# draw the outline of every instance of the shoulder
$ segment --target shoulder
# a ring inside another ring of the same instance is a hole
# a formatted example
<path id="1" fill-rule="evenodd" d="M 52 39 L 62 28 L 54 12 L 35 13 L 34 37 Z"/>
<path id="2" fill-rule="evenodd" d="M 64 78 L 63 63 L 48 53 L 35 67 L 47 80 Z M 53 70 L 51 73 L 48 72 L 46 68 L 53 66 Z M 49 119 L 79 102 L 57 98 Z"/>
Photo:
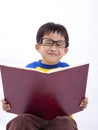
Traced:
<path id="1" fill-rule="evenodd" d="M 40 61 L 36 61 L 32 62 L 26 65 L 27 68 L 36 68 L 38 66 L 39 62 Z"/>
<path id="2" fill-rule="evenodd" d="M 68 63 L 64 62 L 59 62 L 59 66 L 62 67 L 68 67 L 70 65 Z"/>

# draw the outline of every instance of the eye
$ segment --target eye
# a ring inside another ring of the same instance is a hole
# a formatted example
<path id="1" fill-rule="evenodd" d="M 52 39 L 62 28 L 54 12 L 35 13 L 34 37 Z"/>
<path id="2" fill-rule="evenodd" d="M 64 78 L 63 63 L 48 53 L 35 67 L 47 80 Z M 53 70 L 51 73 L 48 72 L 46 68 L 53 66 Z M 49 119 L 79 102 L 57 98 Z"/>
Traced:
<path id="1" fill-rule="evenodd" d="M 49 39 L 45 41 L 48 43 L 52 43 L 52 40 Z"/>
<path id="2" fill-rule="evenodd" d="M 61 47 L 65 47 L 65 43 L 61 41 L 58 41 L 57 44 L 57 46 L 63 48 Z"/>
<path id="3" fill-rule="evenodd" d="M 43 39 L 43 44 L 49 46 L 47 45 L 52 45 L 53 43 L 53 41 L 48 39 Z"/>

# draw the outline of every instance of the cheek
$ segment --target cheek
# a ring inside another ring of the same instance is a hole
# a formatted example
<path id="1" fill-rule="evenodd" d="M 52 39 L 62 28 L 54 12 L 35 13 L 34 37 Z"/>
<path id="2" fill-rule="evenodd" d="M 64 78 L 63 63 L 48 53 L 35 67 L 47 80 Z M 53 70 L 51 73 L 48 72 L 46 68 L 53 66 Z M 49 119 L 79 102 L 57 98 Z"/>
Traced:
<path id="1" fill-rule="evenodd" d="M 60 51 L 59 54 L 60 56 L 64 56 L 65 54 L 65 52 L 64 51 Z"/>
<path id="2" fill-rule="evenodd" d="M 47 51 L 45 49 L 41 49 L 40 51 L 41 55 L 45 55 Z"/>

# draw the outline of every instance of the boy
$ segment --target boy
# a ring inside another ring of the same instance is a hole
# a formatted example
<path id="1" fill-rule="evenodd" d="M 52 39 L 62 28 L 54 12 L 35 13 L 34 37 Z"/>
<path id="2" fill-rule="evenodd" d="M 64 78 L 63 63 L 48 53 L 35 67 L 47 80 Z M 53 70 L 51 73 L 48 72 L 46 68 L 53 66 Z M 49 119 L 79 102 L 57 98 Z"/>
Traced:
<path id="1" fill-rule="evenodd" d="M 37 40 L 37 44 L 35 46 L 36 50 L 41 54 L 42 58 L 41 60 L 28 64 L 26 67 L 38 69 L 36 70 L 42 70 L 43 72 L 47 72 L 51 70 L 51 69 L 55 69 L 69 66 L 68 64 L 64 62 L 60 62 L 61 58 L 65 55 L 66 55 L 68 51 L 69 41 L 69 37 L 66 29 L 63 25 L 52 23 L 51 22 L 45 24 L 40 27 L 37 33 L 36 40 Z M 72 117 L 73 116 L 58 116 L 53 119 L 49 120 L 50 121 L 42 119 L 34 115 L 28 114 L 22 114 L 11 120 L 7 125 L 6 130 L 78 130 L 77 125 L 75 121 Z M 10 109 L 10 105 L 6 103 L 8 102 L 4 100 L 2 100 L 2 106 L 5 111 L 7 111 Z M 81 102 L 80 107 L 85 108 L 87 108 L 86 107 L 88 103 L 88 99 L 86 98 L 84 98 Z"/>

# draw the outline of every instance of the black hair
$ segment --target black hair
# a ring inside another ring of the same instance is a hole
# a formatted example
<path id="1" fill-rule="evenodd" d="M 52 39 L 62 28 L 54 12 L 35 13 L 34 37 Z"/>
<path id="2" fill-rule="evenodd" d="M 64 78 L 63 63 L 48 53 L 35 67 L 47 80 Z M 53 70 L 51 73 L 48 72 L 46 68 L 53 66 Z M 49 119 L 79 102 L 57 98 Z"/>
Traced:
<path id="1" fill-rule="evenodd" d="M 36 37 L 37 44 L 38 43 L 40 43 L 40 41 L 46 33 L 47 34 L 48 34 L 52 32 L 55 33 L 55 32 L 59 33 L 63 36 L 64 36 L 66 44 L 66 49 L 69 45 L 69 38 L 67 30 L 64 26 L 60 24 L 56 24 L 52 22 L 48 22 L 48 23 L 43 24 L 38 30 Z"/>

